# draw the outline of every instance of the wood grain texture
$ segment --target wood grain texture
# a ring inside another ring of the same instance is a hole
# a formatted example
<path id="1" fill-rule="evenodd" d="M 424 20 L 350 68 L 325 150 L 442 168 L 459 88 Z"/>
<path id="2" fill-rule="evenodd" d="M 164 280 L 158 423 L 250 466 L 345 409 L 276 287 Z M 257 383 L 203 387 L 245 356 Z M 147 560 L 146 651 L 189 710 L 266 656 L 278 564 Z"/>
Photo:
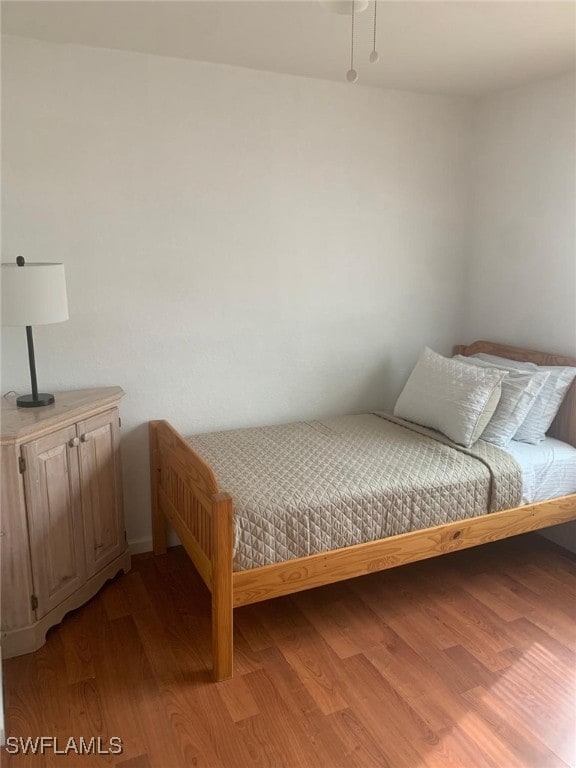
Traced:
<path id="1" fill-rule="evenodd" d="M 202 492 L 206 500 L 210 499 L 213 494 L 220 491 L 213 471 L 205 461 L 195 452 L 187 441 L 166 421 L 156 421 L 150 423 L 156 434 L 157 445 L 163 457 L 168 451 L 172 453 L 173 458 L 182 462 L 186 474 L 185 481 L 193 488 Z"/>
<path id="2" fill-rule="evenodd" d="M 553 501 L 530 505 L 383 539 L 245 571 L 234 572 L 234 606 L 247 604 L 369 573 L 459 550 L 575 519 L 576 515 L 576 496 L 567 496 Z"/>
<path id="3" fill-rule="evenodd" d="M 135 556 L 131 572 L 116 579 L 51 631 L 45 645 L 37 652 L 5 661 L 5 699 L 8 736 L 102 737 L 119 736 L 123 742 L 122 755 L 19 757 L 0 753 L 2 767 L 86 765 L 95 768 L 277 768 L 569 768 L 576 760 L 573 725 L 576 697 L 575 609 L 576 557 L 533 533 L 464 551 L 238 609 L 234 635 L 238 655 L 235 679 L 214 685 L 209 671 L 210 594 L 181 546 L 161 557 Z"/>
<path id="4" fill-rule="evenodd" d="M 206 585 L 211 589 L 212 587 L 212 562 L 186 524 L 186 522 L 180 514 L 178 508 L 173 502 L 165 491 L 164 487 L 160 486 L 158 490 L 158 508 L 167 521 L 171 524 L 191 559 L 195 564 Z"/>
<path id="5" fill-rule="evenodd" d="M 83 511 L 80 496 L 78 458 L 78 449 L 70 447 L 69 443 L 76 435 L 76 427 L 72 425 L 22 445 L 22 452 L 26 461 L 27 469 L 23 476 L 26 492 L 26 514 L 28 519 L 30 552 L 34 583 L 39 603 L 35 617 L 39 619 L 57 606 L 82 586 L 86 578 L 86 563 L 83 530 Z"/>
<path id="6" fill-rule="evenodd" d="M 221 681 L 232 677 L 233 669 L 233 591 L 232 570 L 233 548 L 233 511 L 231 497 L 223 493 L 214 495 L 213 521 L 212 582 L 212 640 L 213 668 L 215 679 Z"/>
<path id="7" fill-rule="evenodd" d="M 40 408 L 21 408 L 16 405 L 16 398 L 3 398 L 1 402 L 2 412 L 2 429 L 0 441 L 4 443 L 10 443 L 16 440 L 22 441 L 30 436 L 39 437 L 44 433 L 52 431 L 56 427 L 63 427 L 117 404 L 125 392 L 119 386 L 107 387 L 59 392 L 54 395 L 56 399 L 54 404 Z"/>
<path id="8" fill-rule="evenodd" d="M 121 465 L 119 415 L 118 409 L 113 409 L 78 422 L 77 429 L 80 439 L 78 452 L 82 485 L 84 489 L 82 496 L 87 576 L 91 576 L 120 555 L 126 547 L 124 527 L 122 471 Z"/>

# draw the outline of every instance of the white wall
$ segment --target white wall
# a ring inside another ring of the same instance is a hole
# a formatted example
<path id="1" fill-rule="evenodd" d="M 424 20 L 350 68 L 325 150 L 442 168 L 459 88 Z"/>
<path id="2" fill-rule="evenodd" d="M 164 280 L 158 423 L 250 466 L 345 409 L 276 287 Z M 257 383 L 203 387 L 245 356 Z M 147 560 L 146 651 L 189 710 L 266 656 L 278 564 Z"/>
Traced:
<path id="1" fill-rule="evenodd" d="M 466 303 L 468 340 L 484 337 L 576 356 L 576 77 L 572 74 L 485 98 L 474 105 L 471 144 L 472 221 Z"/>
<path id="2" fill-rule="evenodd" d="M 427 343 L 444 354 L 460 339 L 466 193 L 467 103 L 457 99 L 393 92 L 152 56 L 6 38 L 3 49 L 3 262 L 21 254 L 30 260 L 59 260 L 66 264 L 71 319 L 67 323 L 35 329 L 39 383 L 44 391 L 120 384 L 127 392 L 123 407 L 123 451 L 128 538 L 145 546 L 150 536 L 146 422 L 165 417 L 185 432 L 252 425 L 391 406 L 420 348 Z M 3 329 L 2 391 L 29 389 L 24 329 Z"/>
<path id="3" fill-rule="evenodd" d="M 576 356 L 576 77 L 568 75 L 484 99 L 475 106 L 471 147 L 472 221 L 466 303 L 466 331 L 468 342 L 481 337 Z M 547 530 L 549 537 L 576 552 L 576 524 L 572 523 Z"/>

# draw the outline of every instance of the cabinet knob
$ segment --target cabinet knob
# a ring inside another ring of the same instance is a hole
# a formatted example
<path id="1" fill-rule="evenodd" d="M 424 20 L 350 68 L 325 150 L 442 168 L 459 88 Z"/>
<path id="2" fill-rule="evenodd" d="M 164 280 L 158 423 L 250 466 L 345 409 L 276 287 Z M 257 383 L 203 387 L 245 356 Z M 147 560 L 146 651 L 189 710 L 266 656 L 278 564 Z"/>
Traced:
<path id="1" fill-rule="evenodd" d="M 81 440 L 77 437 L 76 437 L 69 439 L 69 446 L 71 447 L 75 447 L 79 445 L 80 441 Z"/>
<path id="2" fill-rule="evenodd" d="M 90 433 L 83 433 L 80 437 L 81 442 L 88 442 L 91 438 L 91 437 Z"/>

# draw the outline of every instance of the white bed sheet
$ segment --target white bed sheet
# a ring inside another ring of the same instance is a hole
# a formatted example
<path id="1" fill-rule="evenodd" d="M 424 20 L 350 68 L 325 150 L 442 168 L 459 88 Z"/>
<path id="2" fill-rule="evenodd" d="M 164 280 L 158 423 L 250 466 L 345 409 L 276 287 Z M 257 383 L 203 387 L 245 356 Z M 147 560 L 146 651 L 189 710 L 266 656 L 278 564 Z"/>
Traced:
<path id="1" fill-rule="evenodd" d="M 522 503 L 527 504 L 547 500 L 576 492 L 576 448 L 555 438 L 547 437 L 544 441 L 537 445 L 514 441 L 509 444 L 506 449 L 520 465 L 522 470 Z"/>

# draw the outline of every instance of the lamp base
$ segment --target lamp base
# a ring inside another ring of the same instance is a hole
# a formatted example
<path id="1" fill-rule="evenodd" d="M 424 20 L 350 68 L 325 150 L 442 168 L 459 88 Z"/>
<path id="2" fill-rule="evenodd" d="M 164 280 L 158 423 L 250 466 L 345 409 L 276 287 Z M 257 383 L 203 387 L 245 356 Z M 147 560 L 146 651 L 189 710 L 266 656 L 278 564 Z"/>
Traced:
<path id="1" fill-rule="evenodd" d="M 21 407 L 29 408 L 45 406 L 55 403 L 54 395 L 45 393 L 39 393 L 35 399 L 32 395 L 24 395 L 17 398 L 17 406 Z"/>

